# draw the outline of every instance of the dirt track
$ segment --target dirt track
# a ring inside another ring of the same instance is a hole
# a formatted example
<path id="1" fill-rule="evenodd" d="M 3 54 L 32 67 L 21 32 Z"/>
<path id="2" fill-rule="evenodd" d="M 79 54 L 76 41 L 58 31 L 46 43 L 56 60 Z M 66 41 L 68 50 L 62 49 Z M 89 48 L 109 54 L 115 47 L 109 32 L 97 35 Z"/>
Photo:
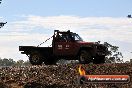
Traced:
<path id="1" fill-rule="evenodd" d="M 0 88 L 132 88 L 132 64 L 106 64 L 98 65 L 90 64 L 82 65 L 84 69 L 85 69 L 87 74 L 92 74 L 90 75 L 99 74 L 113 74 L 129 75 L 130 77 L 130 82 L 128 83 L 118 83 L 108 84 L 102 83 L 98 84 L 96 83 L 92 84 L 90 83 L 82 84 L 82 85 L 78 83 L 79 74 L 78 70 L 79 64 L 68 64 L 66 65 L 60 65 L 44 66 L 46 65 L 40 66 L 20 67 L 8 67 L 0 68 Z M 115 85 L 118 87 L 111 87 Z"/>

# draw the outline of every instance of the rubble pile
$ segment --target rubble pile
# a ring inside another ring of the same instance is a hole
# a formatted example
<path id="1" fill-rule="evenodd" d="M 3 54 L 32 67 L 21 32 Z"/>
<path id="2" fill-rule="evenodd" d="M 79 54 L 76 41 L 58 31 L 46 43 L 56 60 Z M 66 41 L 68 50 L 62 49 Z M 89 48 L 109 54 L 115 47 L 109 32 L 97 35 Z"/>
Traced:
<path id="1" fill-rule="evenodd" d="M 74 64 L 56 65 L 49 65 L 45 66 L 45 65 L 40 66 L 36 66 L 18 67 L 0 67 L 0 88 L 132 88 L 132 64 L 124 63 L 120 64 L 97 64 L 99 65 L 91 64 L 86 64 L 81 66 L 86 70 L 86 74 L 89 75 L 89 74 L 94 75 L 94 74 L 99 75 L 104 75 L 102 74 L 108 75 L 113 74 L 125 75 L 129 75 L 130 77 L 130 82 L 128 83 L 111 83 L 113 84 L 107 83 L 90 83 L 80 84 L 79 82 L 79 78 L 80 76 L 78 70 L 79 64 Z"/>

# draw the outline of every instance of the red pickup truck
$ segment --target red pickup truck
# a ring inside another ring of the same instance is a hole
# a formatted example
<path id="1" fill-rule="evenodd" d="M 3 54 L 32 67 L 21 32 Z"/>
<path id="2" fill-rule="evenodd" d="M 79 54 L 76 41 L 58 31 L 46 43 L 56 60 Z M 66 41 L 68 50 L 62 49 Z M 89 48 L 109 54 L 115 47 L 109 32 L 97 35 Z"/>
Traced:
<path id="1" fill-rule="evenodd" d="M 95 63 L 96 64 L 105 63 L 105 56 L 107 55 L 107 51 L 108 51 L 107 47 L 102 44 L 101 44 L 94 42 L 87 42 L 83 41 L 83 39 L 77 34 L 69 31 L 64 31 L 54 30 L 54 34 L 52 38 L 53 38 L 52 43 L 52 47 L 47 47 L 23 46 L 19 46 L 19 52 L 20 50 L 22 54 L 26 54 L 29 58 L 30 63 L 33 65 L 41 65 L 44 61 L 44 64 L 49 65 L 56 64 L 57 61 L 61 59 L 72 60 L 79 60 L 79 63 L 83 64 L 87 64 L 91 62 Z"/>

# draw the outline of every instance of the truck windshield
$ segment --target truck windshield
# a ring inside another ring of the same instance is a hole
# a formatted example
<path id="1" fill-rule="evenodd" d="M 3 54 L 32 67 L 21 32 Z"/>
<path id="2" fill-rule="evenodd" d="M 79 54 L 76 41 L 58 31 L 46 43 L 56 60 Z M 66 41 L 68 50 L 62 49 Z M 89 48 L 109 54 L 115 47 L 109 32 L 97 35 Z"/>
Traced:
<path id="1" fill-rule="evenodd" d="M 83 41 L 83 40 L 78 34 L 74 33 L 73 32 L 72 37 L 73 37 L 75 41 Z"/>

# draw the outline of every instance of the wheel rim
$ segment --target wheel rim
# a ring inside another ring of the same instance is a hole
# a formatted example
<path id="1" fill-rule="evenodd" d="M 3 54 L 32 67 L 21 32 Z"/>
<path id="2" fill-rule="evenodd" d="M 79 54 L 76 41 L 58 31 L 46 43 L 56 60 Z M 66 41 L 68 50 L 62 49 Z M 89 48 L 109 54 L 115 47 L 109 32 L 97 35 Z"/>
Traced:
<path id="1" fill-rule="evenodd" d="M 39 62 L 39 56 L 37 55 L 33 55 L 32 58 L 32 62 L 36 63 Z"/>
<path id="2" fill-rule="evenodd" d="M 91 57 L 89 52 L 85 51 L 82 51 L 80 54 L 79 59 L 80 63 L 84 64 L 88 64 L 88 63 L 92 62 L 92 57 Z"/>
<path id="3" fill-rule="evenodd" d="M 86 58 L 86 55 L 83 53 L 81 53 L 80 57 L 80 61 L 83 62 L 85 62 Z"/>

